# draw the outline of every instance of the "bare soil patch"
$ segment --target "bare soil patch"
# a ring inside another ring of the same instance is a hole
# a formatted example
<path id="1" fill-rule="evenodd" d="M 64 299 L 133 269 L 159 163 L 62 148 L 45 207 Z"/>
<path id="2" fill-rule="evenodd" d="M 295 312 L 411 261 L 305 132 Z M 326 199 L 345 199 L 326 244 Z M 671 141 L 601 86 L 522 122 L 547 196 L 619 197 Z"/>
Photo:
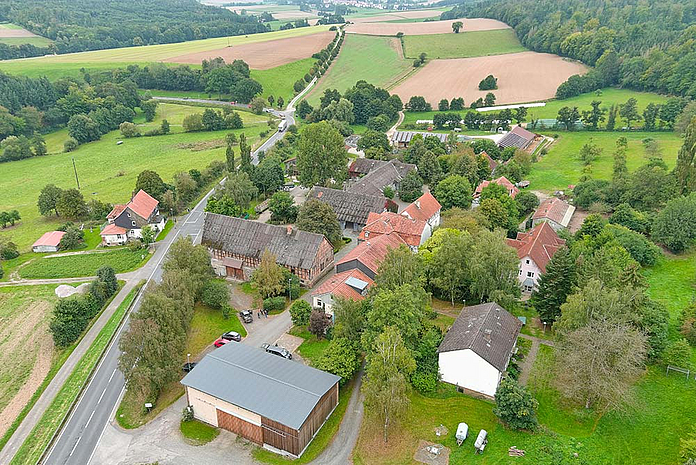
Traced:
<path id="1" fill-rule="evenodd" d="M 473 19 L 465 19 L 427 22 L 405 23 L 371 22 L 362 22 L 349 25 L 346 29 L 346 33 L 352 33 L 372 35 L 380 35 L 395 36 L 398 32 L 402 32 L 406 35 L 418 35 L 435 34 L 452 33 L 452 22 L 461 21 L 464 23 L 463 31 L 468 32 L 501 29 L 506 29 L 510 27 L 506 24 L 496 20 L 490 19 L 477 18 Z"/>
<path id="2" fill-rule="evenodd" d="M 38 37 L 37 35 L 27 30 L 23 29 L 0 28 L 0 38 L 21 38 L 34 37 Z"/>
<path id="3" fill-rule="evenodd" d="M 519 53 L 480 57 L 457 59 L 434 60 L 393 89 L 392 93 L 398 94 L 405 103 L 411 96 L 418 95 L 422 96 L 435 107 L 442 98 L 463 97 L 467 105 L 472 101 L 485 96 L 488 91 L 478 91 L 478 83 L 490 73 L 498 78 L 498 89 L 493 91 L 496 97 L 496 104 L 529 102 L 549 99 L 555 96 L 556 88 L 569 77 L 575 74 L 584 74 L 588 69 L 580 63 L 568 60 L 555 55 L 528 51 Z"/>
<path id="4" fill-rule="evenodd" d="M 177 63 L 199 64 L 205 59 L 210 59 L 221 57 L 228 63 L 236 59 L 241 59 L 248 63 L 250 68 L 263 70 L 272 68 L 306 58 L 326 47 L 334 37 L 335 33 L 331 31 L 325 31 L 314 34 L 303 36 L 246 44 L 201 52 L 186 54 L 164 60 Z"/>

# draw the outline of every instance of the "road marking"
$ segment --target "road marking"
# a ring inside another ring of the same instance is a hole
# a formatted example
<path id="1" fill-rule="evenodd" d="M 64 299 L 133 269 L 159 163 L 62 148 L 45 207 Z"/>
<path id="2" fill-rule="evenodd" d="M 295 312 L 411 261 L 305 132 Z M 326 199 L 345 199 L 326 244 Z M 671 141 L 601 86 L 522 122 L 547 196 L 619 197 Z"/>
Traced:
<path id="1" fill-rule="evenodd" d="M 85 426 L 85 427 L 88 426 L 96 410 L 93 410 Z"/>
<path id="2" fill-rule="evenodd" d="M 98 401 L 97 403 L 98 405 L 101 401 L 107 389 L 108 388 L 104 388 L 104 390 L 100 396 Z M 113 377 L 113 374 L 112 375 Z"/>
<path id="3" fill-rule="evenodd" d="M 184 224 L 192 224 L 197 222 L 200 217 L 202 213 L 203 212 L 195 212 L 195 210 L 188 215 L 190 217 L 188 218 L 187 218 Z M 191 214 L 193 214 L 194 213 L 198 213 L 195 218 L 196 219 L 191 219 Z"/>
<path id="4" fill-rule="evenodd" d="M 75 450 L 81 439 L 81 436 L 80 436 L 73 447 L 69 455 L 71 457 L 73 454 Z"/>
<path id="5" fill-rule="evenodd" d="M 117 369 L 114 369 L 108 381 L 110 383 L 113 377 L 116 372 Z"/>
<path id="6" fill-rule="evenodd" d="M 124 385 L 116 400 L 116 401 L 112 410 L 107 418 L 107 420 L 104 425 L 95 445 L 93 448 L 89 458 L 86 465 L 89 465 L 104 434 L 107 426 L 108 426 L 110 418 L 115 418 L 115 413 L 118 406 L 123 396 L 126 389 L 125 384 Z"/>

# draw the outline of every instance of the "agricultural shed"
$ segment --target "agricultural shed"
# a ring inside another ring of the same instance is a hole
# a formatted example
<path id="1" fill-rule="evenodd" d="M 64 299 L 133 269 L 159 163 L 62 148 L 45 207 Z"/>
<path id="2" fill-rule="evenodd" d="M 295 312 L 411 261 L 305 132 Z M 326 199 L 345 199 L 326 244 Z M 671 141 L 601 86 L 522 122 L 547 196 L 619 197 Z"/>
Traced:
<path id="1" fill-rule="evenodd" d="M 400 148 L 406 148 L 414 136 L 420 135 L 424 138 L 429 137 L 435 137 L 441 142 L 445 143 L 447 140 L 448 134 L 440 133 L 429 132 L 407 131 L 396 131 L 392 137 L 392 143 Z"/>
<path id="2" fill-rule="evenodd" d="M 502 148 L 513 147 L 523 150 L 527 148 L 533 142 L 537 135 L 519 126 L 515 126 L 512 130 L 505 135 L 498 143 L 498 146 Z"/>
<path id="3" fill-rule="evenodd" d="M 316 186 L 310 191 L 307 197 L 309 199 L 314 198 L 331 206 L 335 212 L 342 229 L 347 228 L 356 231 L 360 230 L 366 224 L 368 216 L 370 212 L 380 213 L 386 210 L 387 199 L 382 195 L 373 195 L 356 192 L 350 192 L 342 190 L 320 187 Z"/>
<path id="4" fill-rule="evenodd" d="M 299 457 L 339 403 L 338 376 L 268 353 L 264 350 L 240 343 L 230 343 L 206 355 L 181 382 L 186 390 L 188 405 L 192 405 L 195 419 L 228 430 L 261 446 L 279 453 Z"/>
<path id="5" fill-rule="evenodd" d="M 43 234 L 32 246 L 33 252 L 57 252 L 59 249 L 60 242 L 62 238 L 66 233 L 62 231 L 50 231 Z"/>

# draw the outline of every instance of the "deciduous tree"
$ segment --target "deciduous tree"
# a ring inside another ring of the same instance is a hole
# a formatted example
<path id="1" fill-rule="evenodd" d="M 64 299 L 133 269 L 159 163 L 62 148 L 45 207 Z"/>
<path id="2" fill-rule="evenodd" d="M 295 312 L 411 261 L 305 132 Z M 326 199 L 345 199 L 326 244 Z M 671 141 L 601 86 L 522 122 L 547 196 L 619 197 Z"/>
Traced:
<path id="1" fill-rule="evenodd" d="M 328 186 L 333 183 L 340 184 L 347 178 L 347 155 L 342 135 L 332 126 L 328 122 L 322 121 L 304 127 L 300 133 L 298 148 L 297 166 L 300 174 L 299 179 L 303 186 L 310 187 L 317 185 Z"/>
<path id="2" fill-rule="evenodd" d="M 252 280 L 256 286 L 259 293 L 264 299 L 282 294 L 285 289 L 284 277 L 282 267 L 276 263 L 276 256 L 268 250 L 264 250 L 259 266 L 253 273 Z"/>
<path id="3" fill-rule="evenodd" d="M 334 246 L 338 244 L 341 239 L 341 229 L 335 212 L 331 206 L 316 199 L 309 199 L 300 208 L 297 215 L 296 225 L 298 229 L 319 234 L 323 234 Z"/>

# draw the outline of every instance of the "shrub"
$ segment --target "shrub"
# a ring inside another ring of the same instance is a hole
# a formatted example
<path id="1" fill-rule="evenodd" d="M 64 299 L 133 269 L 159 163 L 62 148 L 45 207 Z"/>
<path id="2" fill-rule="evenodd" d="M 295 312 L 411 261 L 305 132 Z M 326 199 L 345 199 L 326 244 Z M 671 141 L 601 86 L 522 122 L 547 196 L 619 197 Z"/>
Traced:
<path id="1" fill-rule="evenodd" d="M 680 319 L 680 331 L 683 336 L 687 339 L 690 344 L 696 345 L 696 304 L 692 304 L 684 309 L 681 314 Z"/>
<path id="2" fill-rule="evenodd" d="M 289 310 L 293 324 L 296 326 L 303 326 L 308 324 L 312 310 L 311 305 L 307 302 L 303 300 L 296 300 L 291 306 Z"/>
<path id="3" fill-rule="evenodd" d="M 84 240 L 84 232 L 76 227 L 72 226 L 67 228 L 63 236 L 60 241 L 60 249 L 64 250 L 75 249 L 79 247 L 83 244 Z"/>
<path id="4" fill-rule="evenodd" d="M 193 421 L 194 417 L 194 410 L 192 405 L 188 405 L 183 409 L 182 416 L 182 422 L 188 422 Z"/>
<path id="5" fill-rule="evenodd" d="M 210 279 L 204 286 L 201 292 L 201 301 L 208 306 L 213 308 L 222 309 L 224 306 L 229 304 L 229 290 L 225 281 L 214 279 Z"/>
<path id="6" fill-rule="evenodd" d="M 277 311 L 281 311 L 285 308 L 286 300 L 285 296 L 279 296 L 275 297 L 268 298 L 263 300 L 263 309 L 268 312 Z"/>
<path id="7" fill-rule="evenodd" d="M 497 390 L 495 396 L 496 406 L 493 413 L 500 418 L 503 422 L 512 428 L 517 429 L 532 430 L 536 429 L 538 423 L 536 415 L 536 410 L 538 403 L 534 398 L 524 387 L 519 385 L 515 380 L 507 378 L 502 381 Z"/>
<path id="8" fill-rule="evenodd" d="M 360 360 L 350 341 L 344 338 L 336 338 L 331 341 L 316 364 L 316 368 L 326 371 L 335 375 L 341 377 L 340 385 L 344 385 L 347 381 L 351 379 L 360 366 Z"/>
<path id="9" fill-rule="evenodd" d="M 0 259 L 5 260 L 10 260 L 15 258 L 19 256 L 18 248 L 16 244 L 10 241 L 5 241 L 0 239 Z"/>
<path id="10" fill-rule="evenodd" d="M 686 369 L 690 369 L 691 363 L 691 357 L 692 351 L 687 339 L 680 339 L 669 344 L 662 355 L 662 360 L 665 365 L 670 365 Z"/>
<path id="11" fill-rule="evenodd" d="M 138 137 L 141 135 L 139 128 L 133 123 L 125 121 L 127 122 L 123 122 L 119 125 L 119 129 L 121 133 L 125 138 L 129 138 Z"/>
<path id="12" fill-rule="evenodd" d="M 229 319 L 232 312 L 232 308 L 230 305 L 226 304 L 225 303 L 222 307 L 222 313 L 223 319 L 227 320 Z"/>
<path id="13" fill-rule="evenodd" d="M 415 389 L 419 392 L 424 394 L 431 393 L 435 391 L 437 387 L 437 375 L 433 373 L 428 373 L 420 371 L 415 371 L 411 377 L 411 383 Z"/>
<path id="14" fill-rule="evenodd" d="M 68 138 L 64 143 L 64 152 L 71 152 L 75 150 L 79 145 L 79 143 L 73 138 Z"/>
<path id="15" fill-rule="evenodd" d="M 324 337 L 327 328 L 329 324 L 329 322 L 323 309 L 313 309 L 310 315 L 308 328 L 309 332 L 320 338 Z"/>

